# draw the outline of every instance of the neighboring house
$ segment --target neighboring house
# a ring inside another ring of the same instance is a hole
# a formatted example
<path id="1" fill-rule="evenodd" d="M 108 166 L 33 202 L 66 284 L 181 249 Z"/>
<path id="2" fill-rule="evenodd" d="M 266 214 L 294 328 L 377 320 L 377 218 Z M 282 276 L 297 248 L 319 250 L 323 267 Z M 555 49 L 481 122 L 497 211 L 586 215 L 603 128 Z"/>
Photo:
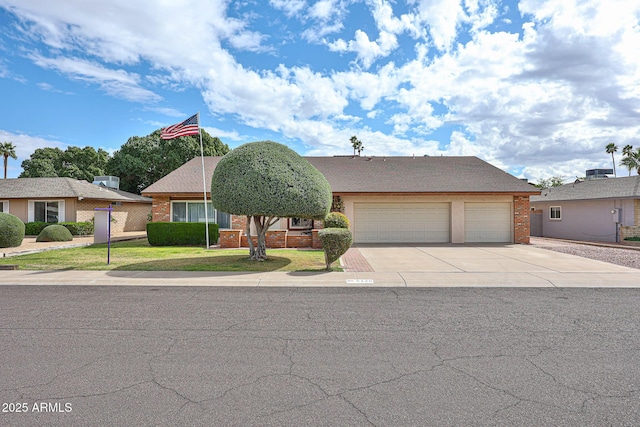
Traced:
<path id="1" fill-rule="evenodd" d="M 57 177 L 55 178 L 21 178 L 0 180 L 0 211 L 7 212 L 17 216 L 24 222 L 40 221 L 53 223 L 60 222 L 78 222 L 89 221 L 94 218 L 94 208 L 106 208 L 110 203 L 113 208 L 112 216 L 114 220 L 111 226 L 112 232 L 133 231 L 140 231 L 145 230 L 148 216 L 151 212 L 151 199 L 145 197 L 71 178 Z"/>
<path id="2" fill-rule="evenodd" d="M 536 214 L 541 216 L 541 236 L 574 240 L 612 242 L 620 241 L 629 236 L 640 235 L 640 175 L 629 177 L 595 179 L 576 182 L 543 190 L 541 195 L 531 197 L 532 220 Z"/>
<path id="3" fill-rule="evenodd" d="M 475 157 L 367 157 L 337 156 L 333 157 L 305 157 L 329 180 L 334 196 L 334 205 L 339 205 L 350 221 L 355 243 L 458 243 L 481 242 L 529 243 L 529 196 L 541 193 L 529 184 Z M 200 157 L 190 161 L 145 189 L 141 194 L 153 198 L 153 221 L 204 221 L 202 168 Z M 316 246 L 314 228 L 321 228 L 321 222 L 295 219 L 282 219 L 272 230 L 283 242 L 278 246 L 312 246 Z M 234 240 L 244 228 L 245 218 L 218 212 L 210 207 L 209 217 L 223 229 L 235 229 Z M 214 170 L 221 157 L 205 157 L 205 181 L 208 193 Z M 222 240 L 226 232 L 221 232 L 221 246 L 234 245 Z"/>

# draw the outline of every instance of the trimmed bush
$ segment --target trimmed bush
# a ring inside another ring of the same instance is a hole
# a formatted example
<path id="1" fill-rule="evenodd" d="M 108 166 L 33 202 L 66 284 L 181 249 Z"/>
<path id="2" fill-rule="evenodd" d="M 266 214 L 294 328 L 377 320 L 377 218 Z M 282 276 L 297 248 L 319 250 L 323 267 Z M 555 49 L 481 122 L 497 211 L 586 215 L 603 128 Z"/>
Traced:
<path id="1" fill-rule="evenodd" d="M 70 231 L 72 235 L 79 236 L 83 236 L 90 235 L 94 233 L 94 223 L 90 221 L 85 222 L 62 222 L 58 223 L 66 228 Z"/>
<path id="2" fill-rule="evenodd" d="M 352 242 L 352 234 L 348 229 L 342 228 L 324 228 L 317 233 L 322 245 L 325 255 L 326 266 L 327 270 L 331 270 L 331 264 L 340 258 L 349 248 Z"/>
<path id="3" fill-rule="evenodd" d="M 7 213 L 0 212 L 0 248 L 17 247 L 21 245 L 25 235 L 25 224 L 17 216 Z"/>
<path id="4" fill-rule="evenodd" d="M 350 229 L 350 223 L 347 217 L 343 214 L 339 212 L 332 212 L 327 215 L 324 221 L 324 228 L 341 228 Z"/>
<path id="5" fill-rule="evenodd" d="M 212 178 L 211 191 L 213 206 L 220 211 L 238 215 L 286 217 L 295 217 L 307 219 L 323 219 L 328 214 L 332 199 L 331 187 L 323 174 L 304 158 L 286 146 L 270 141 L 262 141 L 242 145 L 224 156 L 217 165 Z"/>
<path id="6" fill-rule="evenodd" d="M 149 222 L 146 227 L 149 244 L 153 246 L 177 246 L 200 245 L 206 245 L 205 223 L 160 222 Z M 218 240 L 219 235 L 218 224 L 209 223 L 209 236 L 210 244 L 215 244 Z"/>
<path id="7" fill-rule="evenodd" d="M 72 241 L 73 237 L 69 230 L 63 226 L 59 224 L 51 224 L 44 228 L 40 233 L 36 239 L 36 242 L 49 242 Z"/>
<path id="8" fill-rule="evenodd" d="M 25 224 L 25 234 L 31 236 L 38 236 L 42 231 L 42 230 L 50 224 L 45 222 L 35 221 L 37 222 L 29 222 Z"/>

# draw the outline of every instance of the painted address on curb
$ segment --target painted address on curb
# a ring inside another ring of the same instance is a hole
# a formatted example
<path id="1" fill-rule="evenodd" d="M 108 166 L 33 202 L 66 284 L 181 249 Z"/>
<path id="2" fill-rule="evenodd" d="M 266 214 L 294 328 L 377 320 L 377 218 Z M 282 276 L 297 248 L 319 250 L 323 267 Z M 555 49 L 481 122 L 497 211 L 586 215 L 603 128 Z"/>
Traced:
<path id="1" fill-rule="evenodd" d="M 375 280 L 371 279 L 347 279 L 346 282 L 348 284 L 373 284 Z"/>

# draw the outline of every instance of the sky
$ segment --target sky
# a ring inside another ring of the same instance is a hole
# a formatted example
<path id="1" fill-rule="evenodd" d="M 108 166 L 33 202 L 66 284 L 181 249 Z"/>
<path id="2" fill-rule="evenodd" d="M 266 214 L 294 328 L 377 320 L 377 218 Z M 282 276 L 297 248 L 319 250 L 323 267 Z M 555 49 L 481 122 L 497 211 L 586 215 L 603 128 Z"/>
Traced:
<path id="1" fill-rule="evenodd" d="M 143 136 L 200 112 L 201 127 L 233 148 L 251 141 L 272 140 L 285 144 L 304 156 L 353 154 L 349 138 L 354 135 L 361 139 L 366 156 L 477 156 L 514 175 L 534 182 L 557 175 L 570 182 L 590 168 L 613 168 L 604 146 L 613 141 L 619 148 L 615 161 L 621 161 L 621 148 L 628 144 L 640 149 L 640 0 L 135 0 L 0 0 L 0 141 L 14 142 L 19 160 L 9 159 L 8 177 L 18 177 L 21 163 L 40 147 L 94 146 L 113 153 L 132 136 Z M 627 176 L 627 170 L 617 164 L 618 176 Z"/>

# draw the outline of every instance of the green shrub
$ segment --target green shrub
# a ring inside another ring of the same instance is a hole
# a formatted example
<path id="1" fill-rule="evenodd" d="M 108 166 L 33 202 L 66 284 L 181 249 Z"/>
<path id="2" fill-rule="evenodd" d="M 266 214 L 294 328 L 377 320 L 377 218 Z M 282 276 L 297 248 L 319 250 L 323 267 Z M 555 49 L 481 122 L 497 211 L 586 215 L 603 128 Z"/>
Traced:
<path id="1" fill-rule="evenodd" d="M 17 216 L 7 213 L 0 212 L 0 248 L 16 247 L 21 245 L 25 235 L 25 224 Z"/>
<path id="2" fill-rule="evenodd" d="M 628 237 L 623 240 L 630 241 L 640 241 L 640 236 L 631 236 L 633 237 Z"/>
<path id="3" fill-rule="evenodd" d="M 85 222 L 62 222 L 58 223 L 66 228 L 70 231 L 72 235 L 79 236 L 83 236 L 90 235 L 94 233 L 94 223 L 90 221 Z"/>
<path id="4" fill-rule="evenodd" d="M 270 141 L 263 141 L 245 144 L 236 148 L 222 158 L 216 167 L 212 179 L 212 202 L 214 207 L 222 212 L 239 215 L 286 217 L 295 217 L 307 219 L 322 219 L 328 214 L 332 198 L 331 187 L 324 175 L 307 160 L 286 146 Z"/>
<path id="5" fill-rule="evenodd" d="M 352 234 L 348 229 L 342 228 L 326 228 L 319 231 L 318 235 L 322 245 L 325 255 L 326 266 L 327 270 L 331 270 L 331 264 L 340 258 L 349 248 L 352 242 Z"/>
<path id="6" fill-rule="evenodd" d="M 332 212 L 327 215 L 324 221 L 324 228 L 341 228 L 350 229 L 350 223 L 347 217 L 343 214 L 339 212 Z"/>
<path id="7" fill-rule="evenodd" d="M 44 222 L 37 221 L 35 222 L 29 222 L 25 224 L 25 234 L 31 236 L 38 236 L 44 228 L 51 224 Z"/>
<path id="8" fill-rule="evenodd" d="M 160 222 L 149 222 L 146 227 L 149 244 L 153 246 L 172 246 L 195 245 L 206 245 L 205 223 Z M 215 244 L 218 240 L 218 224 L 209 223 L 209 236 L 210 244 Z"/>
<path id="9" fill-rule="evenodd" d="M 63 226 L 59 224 L 51 224 L 44 228 L 40 233 L 36 239 L 36 242 L 49 242 L 72 241 L 73 237 L 69 230 Z"/>

